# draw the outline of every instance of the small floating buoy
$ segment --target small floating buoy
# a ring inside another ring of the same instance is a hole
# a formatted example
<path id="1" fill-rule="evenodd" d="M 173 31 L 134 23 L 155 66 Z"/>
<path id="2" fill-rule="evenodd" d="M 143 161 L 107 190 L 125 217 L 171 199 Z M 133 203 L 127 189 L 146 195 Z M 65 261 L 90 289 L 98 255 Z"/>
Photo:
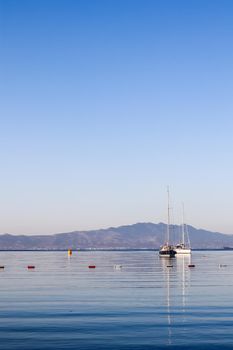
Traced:
<path id="1" fill-rule="evenodd" d="M 122 265 L 116 265 L 118 264 L 114 265 L 114 269 L 117 269 L 118 270 L 122 269 Z"/>
<path id="2" fill-rule="evenodd" d="M 96 268 L 96 266 L 94 265 L 89 265 L 89 268 L 92 269 Z"/>
<path id="3" fill-rule="evenodd" d="M 167 267 L 172 268 L 174 266 L 172 265 L 167 265 Z"/>
<path id="4" fill-rule="evenodd" d="M 35 266 L 33 265 L 28 265 L 28 269 L 35 269 Z"/>
<path id="5" fill-rule="evenodd" d="M 195 267 L 195 265 L 193 264 L 189 264 L 188 267 Z"/>
<path id="6" fill-rule="evenodd" d="M 0 269 L 4 269 L 5 268 L 2 264 L 2 266 L 0 266 Z"/>
<path id="7" fill-rule="evenodd" d="M 70 249 L 68 249 L 68 256 L 72 256 L 72 250 Z"/>
<path id="8" fill-rule="evenodd" d="M 225 264 L 219 264 L 219 267 L 227 267 L 227 265 Z"/>

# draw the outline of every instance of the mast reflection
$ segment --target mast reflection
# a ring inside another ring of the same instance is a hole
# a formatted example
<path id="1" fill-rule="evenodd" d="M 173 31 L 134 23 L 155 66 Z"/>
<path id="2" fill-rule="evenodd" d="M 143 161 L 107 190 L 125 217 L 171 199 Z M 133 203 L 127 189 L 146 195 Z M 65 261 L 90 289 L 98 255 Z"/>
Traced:
<path id="1" fill-rule="evenodd" d="M 181 255 L 177 255 L 176 259 L 160 259 L 163 272 L 164 280 L 164 288 L 166 291 L 166 304 L 167 326 L 167 344 L 172 346 L 172 331 L 175 319 L 175 312 L 174 312 L 177 308 L 181 310 L 181 318 L 184 323 L 186 319 L 186 307 L 187 289 L 189 278 L 189 270 L 188 266 L 191 262 L 191 256 L 186 254 L 187 255 Z M 179 317 L 176 312 L 177 317 Z"/>
<path id="2" fill-rule="evenodd" d="M 191 264 L 191 255 L 183 254 L 185 255 L 179 254 L 181 255 L 177 255 L 177 272 L 179 275 L 178 281 L 180 281 L 181 287 L 181 295 L 182 307 L 183 317 L 183 321 L 185 320 L 186 306 L 187 286 L 189 278 L 189 272 L 188 265 Z"/>
<path id="3" fill-rule="evenodd" d="M 172 270 L 173 267 L 167 267 L 169 266 L 173 266 L 175 263 L 174 259 L 160 259 L 163 271 L 164 277 L 165 286 L 166 292 L 166 296 L 167 316 L 167 329 L 168 331 L 167 344 L 170 345 L 172 344 L 172 322 L 171 307 L 170 288 L 170 281 Z"/>

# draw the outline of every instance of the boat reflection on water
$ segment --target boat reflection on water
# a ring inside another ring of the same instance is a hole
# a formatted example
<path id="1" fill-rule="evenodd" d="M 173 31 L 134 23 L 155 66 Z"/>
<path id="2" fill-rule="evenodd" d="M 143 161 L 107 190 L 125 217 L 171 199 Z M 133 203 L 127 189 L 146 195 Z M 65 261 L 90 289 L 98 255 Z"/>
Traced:
<path id="1" fill-rule="evenodd" d="M 165 313 L 167 318 L 167 345 L 173 345 L 172 338 L 172 330 L 174 326 L 178 327 L 178 324 L 186 321 L 186 302 L 187 288 L 189 287 L 190 275 L 190 271 L 188 266 L 191 262 L 191 255 L 177 255 L 177 259 L 160 259 L 161 265 L 163 271 L 164 283 L 164 288 L 166 291 L 166 300 L 165 305 L 166 309 Z"/>
<path id="2" fill-rule="evenodd" d="M 166 291 L 166 301 L 165 306 L 166 304 L 167 324 L 167 328 L 168 332 L 167 337 L 167 345 L 171 345 L 172 343 L 172 314 L 171 305 L 170 286 L 170 280 L 172 272 L 173 267 L 173 263 L 175 263 L 175 260 L 173 259 L 165 259 L 167 260 L 161 259 L 160 261 L 162 266 L 164 279 L 164 288 Z"/>
<path id="3" fill-rule="evenodd" d="M 188 267 L 191 263 L 191 255 L 179 255 L 178 253 L 176 261 L 177 265 L 177 273 L 179 277 L 180 287 L 181 293 L 183 320 L 184 322 L 185 320 L 186 306 L 186 302 L 187 288 L 189 287 L 190 275 L 190 271 Z"/>

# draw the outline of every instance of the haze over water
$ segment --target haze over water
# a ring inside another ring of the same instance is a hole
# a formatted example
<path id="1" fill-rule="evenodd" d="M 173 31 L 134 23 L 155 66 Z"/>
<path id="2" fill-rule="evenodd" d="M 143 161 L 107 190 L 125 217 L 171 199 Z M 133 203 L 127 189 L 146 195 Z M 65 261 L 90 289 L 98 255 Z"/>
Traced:
<path id="1" fill-rule="evenodd" d="M 158 252 L 149 251 L 137 252 L 92 252 L 74 252 L 72 258 L 68 259 L 66 252 L 0 252 L 0 263 L 6 267 L 0 273 L 1 282 L 0 287 L 0 336 L 1 340 L 0 349 L 8 350 L 63 349 L 157 349 L 170 347 L 198 349 L 231 347 L 232 342 L 233 308 L 232 304 L 233 284 L 232 272 L 233 268 L 232 252 L 194 252 L 192 258 L 195 268 L 188 268 L 190 257 L 178 257 L 171 260 L 159 258 Z M 122 270 L 114 270 L 114 264 L 122 264 Z M 29 264 L 35 265 L 35 271 L 26 269 Z M 96 269 L 87 269 L 90 264 L 96 265 Z M 167 268 L 170 263 L 173 268 Z M 218 266 L 225 263 L 225 267 Z"/>

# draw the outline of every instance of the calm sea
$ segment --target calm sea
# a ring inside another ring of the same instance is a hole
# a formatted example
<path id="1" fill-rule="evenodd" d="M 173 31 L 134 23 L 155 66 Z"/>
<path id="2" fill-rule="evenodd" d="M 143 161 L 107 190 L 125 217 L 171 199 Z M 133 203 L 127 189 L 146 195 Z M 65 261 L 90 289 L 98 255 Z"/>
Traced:
<path id="1" fill-rule="evenodd" d="M 135 349 L 163 349 L 168 348 L 181 349 L 208 349 L 233 348 L 233 251 L 201 252 L 193 252 L 192 259 L 195 268 L 187 267 L 191 262 L 189 257 L 178 257 L 174 259 L 159 258 L 158 252 L 149 251 L 137 252 L 74 252 L 70 260 L 65 252 L 0 252 L 0 265 L 6 266 L 0 272 L 0 349 L 21 349 L 25 350 L 44 349 L 75 349 L 79 350 L 96 349 Z M 123 265 L 121 270 L 114 269 L 115 264 Z M 27 265 L 35 265 L 35 270 L 28 270 Z M 96 269 L 89 269 L 88 265 L 96 265 Z"/>

